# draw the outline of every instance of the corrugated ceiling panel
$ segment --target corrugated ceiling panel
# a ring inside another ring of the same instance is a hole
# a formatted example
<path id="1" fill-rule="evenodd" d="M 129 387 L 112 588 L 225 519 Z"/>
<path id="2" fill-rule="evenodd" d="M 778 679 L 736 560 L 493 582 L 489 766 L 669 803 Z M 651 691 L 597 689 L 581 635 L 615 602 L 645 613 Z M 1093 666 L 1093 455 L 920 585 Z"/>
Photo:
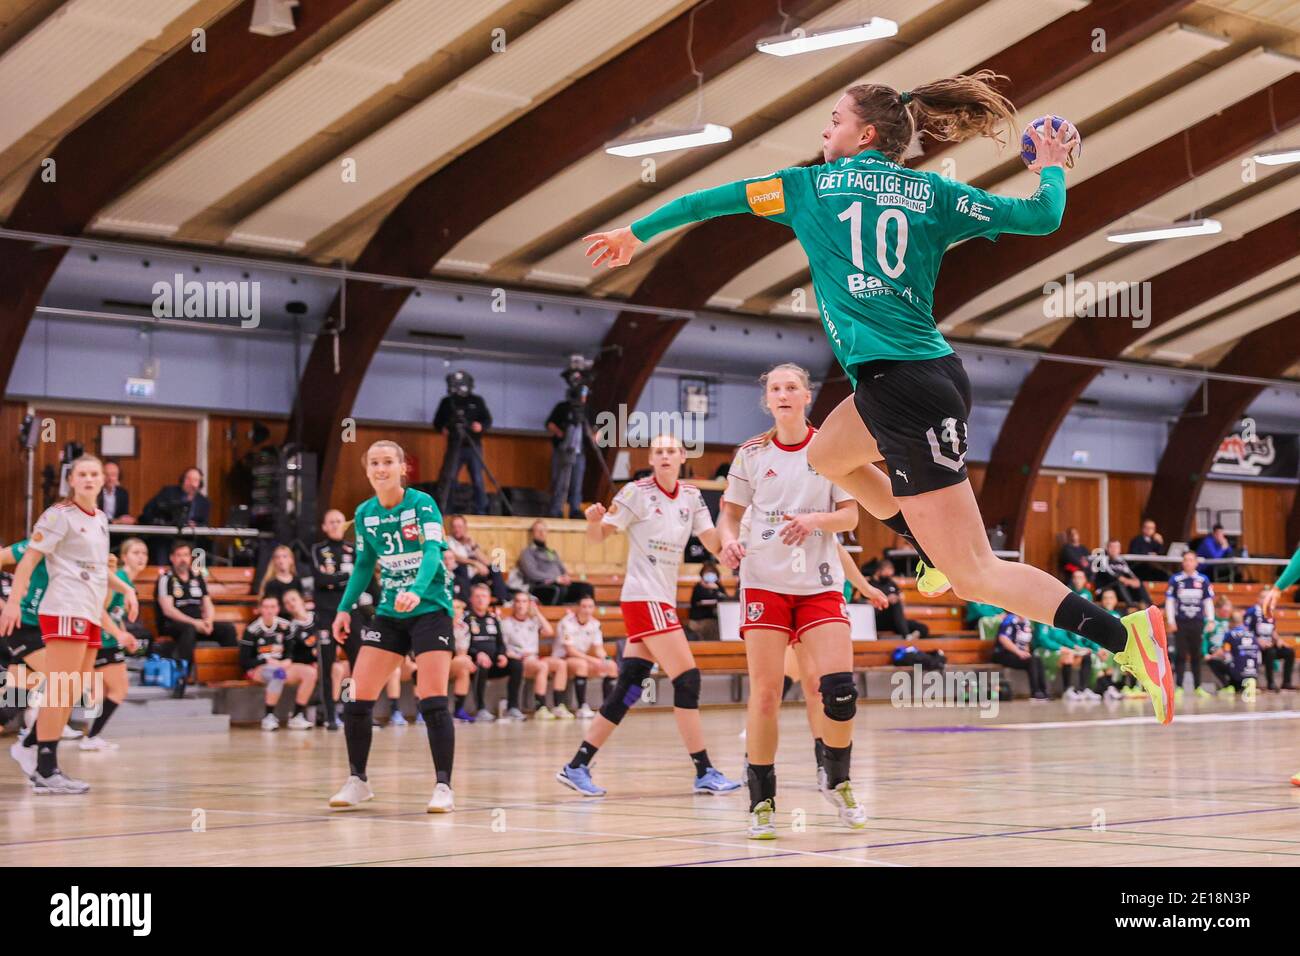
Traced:
<path id="1" fill-rule="evenodd" d="M 458 244 L 438 266 L 479 273 L 574 215 L 576 210 L 640 182 L 642 160 L 611 156 L 599 149 L 489 220 Z M 803 56 L 779 57 L 756 53 L 705 84 L 701 120 L 733 126 L 763 110 L 767 98 L 783 96 L 831 68 L 864 51 L 860 44 Z M 630 137 L 695 125 L 698 97 L 692 93 L 625 133 Z M 870 15 L 894 18 L 902 25 L 937 4 L 940 0 L 880 0 L 871 5 Z M 864 11 L 860 0 L 846 0 L 804 24 L 808 31 L 851 22 Z M 657 171 L 662 174 L 683 157 L 682 152 L 656 156 Z"/>
<path id="2" fill-rule="evenodd" d="M 1245 201 L 1214 214 L 1225 225 L 1223 234 L 1133 246 L 1127 256 L 1087 273 L 1078 271 L 1082 265 L 1121 250 L 1106 240 L 1106 231 L 1099 231 L 1029 269 L 1022 276 L 1026 289 L 1037 289 L 1073 270 L 1076 281 L 1143 281 L 1273 219 L 1300 203 L 1300 196 L 1281 186 L 1256 194 Z M 1236 159 L 1213 169 L 1116 223 L 1114 228 L 1136 228 L 1142 225 L 1164 223 L 1186 217 L 1191 210 L 1216 204 L 1243 188 L 1241 160 Z M 1016 340 L 1057 319 L 1044 316 L 1042 302 L 1037 299 L 1014 308 L 979 329 L 982 337 Z M 1285 167 L 1256 166 L 1256 175 L 1261 182 L 1284 171 Z M 1285 135 L 1267 143 L 1262 149 L 1285 143 Z"/>
<path id="3" fill-rule="evenodd" d="M 518 39 L 507 43 L 506 52 L 489 57 L 451 86 L 439 91 L 347 152 L 356 161 L 357 182 L 343 183 L 338 159 L 326 164 L 287 192 L 238 224 L 227 241 L 271 248 L 300 249 L 315 236 L 354 213 L 413 176 L 450 160 L 469 142 L 569 78 L 580 75 L 612 48 L 683 5 L 683 0 L 577 0 L 551 16 Z"/>
<path id="4" fill-rule="evenodd" d="M 0 152 L 6 149 L 147 41 L 159 35 L 165 26 L 194 4 L 194 0 L 74 0 L 60 8 L 0 58 Z"/>
<path id="5" fill-rule="evenodd" d="M 510 0 L 483 0 L 471 6 L 461 0 L 401 0 L 376 14 L 326 51 L 116 202 L 95 221 L 94 228 L 166 236 L 289 154 L 319 132 L 438 52 L 430 38 L 453 39 Z"/>
<path id="6" fill-rule="evenodd" d="M 896 56 L 864 78 L 865 82 L 885 83 L 904 89 L 953 72 L 953 49 L 962 51 L 963 64 L 977 63 L 1083 4 L 1066 0 L 993 0 Z M 802 112 L 716 162 L 605 224 L 602 228 L 613 228 L 639 218 L 668 200 L 696 190 L 766 173 L 784 166 L 801 163 L 816 154 L 832 100 Z M 582 285 L 592 280 L 581 243 L 576 242 L 539 262 L 530 274 L 531 278 Z"/>
<path id="7" fill-rule="evenodd" d="M 1293 285 L 1236 311 L 1194 331 L 1169 341 L 1154 352 L 1153 357 L 1159 360 L 1186 362 L 1205 352 L 1246 335 L 1263 326 L 1285 317 L 1300 309 L 1300 290 Z M 1295 342 L 1296 331 L 1292 330 L 1288 344 Z"/>
<path id="8" fill-rule="evenodd" d="M 1134 112 L 1088 137 L 1084 142 L 1084 160 L 1067 176 L 1071 187 L 1089 178 L 1206 118 L 1295 71 L 1300 60 L 1258 48 L 1235 59 L 1207 75 L 1184 86 L 1160 100 Z M 1014 298 L 1042 283 L 1026 282 L 1017 275 L 974 298 L 941 323 L 941 328 L 948 329 Z M 1037 176 L 1026 170 L 999 184 L 998 193 L 1027 196 L 1036 188 Z"/>

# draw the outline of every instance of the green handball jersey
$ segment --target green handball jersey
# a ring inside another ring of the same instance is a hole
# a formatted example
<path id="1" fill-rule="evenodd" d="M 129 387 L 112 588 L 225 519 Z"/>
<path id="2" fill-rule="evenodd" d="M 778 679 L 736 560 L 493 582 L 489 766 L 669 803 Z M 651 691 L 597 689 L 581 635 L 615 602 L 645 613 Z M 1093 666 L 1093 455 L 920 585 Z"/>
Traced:
<path id="1" fill-rule="evenodd" d="M 125 627 L 125 598 L 122 592 L 112 591 L 107 611 L 111 619 L 120 627 Z M 102 630 L 101 636 L 103 648 L 112 649 L 118 647 L 118 640 L 106 630 Z M 116 573 L 116 577 L 130 587 L 135 588 L 124 569 L 119 569 Z"/>
<path id="2" fill-rule="evenodd" d="M 974 237 L 995 238 L 1002 233 L 1048 234 L 1059 226 L 1065 205 L 1064 171 L 1058 166 L 1043 169 L 1038 190 L 1027 199 L 998 196 L 925 170 L 909 169 L 870 149 L 857 155 L 814 166 L 785 168 L 765 177 L 743 180 L 681 197 L 631 224 L 633 234 L 643 241 L 670 228 L 718 216 L 748 212 L 790 226 L 807 256 L 823 324 L 837 359 L 856 388 L 856 366 L 872 360 L 927 360 L 952 353 L 932 315 L 934 287 L 943 255 L 950 245 Z"/>
<path id="3" fill-rule="evenodd" d="M 433 499 L 425 492 L 408 488 L 397 506 L 386 510 L 375 496 L 362 503 L 355 512 L 355 564 L 339 606 L 339 612 L 351 611 L 378 567 L 381 597 L 375 613 L 386 617 L 403 619 L 440 610 L 450 613 L 452 609 L 451 591 L 442 556 L 445 545 L 441 514 Z M 398 613 L 392 604 L 402 591 L 413 591 L 421 601 L 412 611 Z"/>
<path id="4" fill-rule="evenodd" d="M 43 556 L 32 572 L 27 592 L 21 604 L 21 623 L 26 626 L 39 627 L 38 610 L 42 599 L 48 587 L 48 572 Z M 11 549 L 15 562 L 21 561 L 28 548 L 28 541 L 25 539 L 12 545 Z"/>

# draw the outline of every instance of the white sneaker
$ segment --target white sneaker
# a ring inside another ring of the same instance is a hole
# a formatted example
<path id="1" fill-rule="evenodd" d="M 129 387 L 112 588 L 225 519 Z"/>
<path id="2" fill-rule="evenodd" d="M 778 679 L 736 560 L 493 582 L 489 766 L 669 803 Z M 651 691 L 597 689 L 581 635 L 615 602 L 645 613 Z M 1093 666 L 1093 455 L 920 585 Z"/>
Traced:
<path id="1" fill-rule="evenodd" d="M 37 769 L 37 750 L 35 746 L 23 747 L 21 740 L 12 744 L 9 750 L 10 755 L 19 766 L 25 778 L 30 779 Z"/>
<path id="2" fill-rule="evenodd" d="M 261 721 L 261 729 L 264 731 L 275 731 L 279 729 L 280 725 L 278 717 L 274 714 L 266 714 Z"/>
<path id="3" fill-rule="evenodd" d="M 1117 687 L 1110 685 L 1103 696 L 1106 701 L 1119 701 L 1123 699 L 1123 696 Z"/>
<path id="4" fill-rule="evenodd" d="M 868 818 L 865 809 L 856 801 L 849 781 L 844 781 L 833 789 L 829 788 L 823 792 L 826 797 L 837 810 L 840 820 L 852 829 L 859 829 L 865 827 Z"/>
<path id="5" fill-rule="evenodd" d="M 547 706 L 540 706 L 533 712 L 533 719 L 545 721 L 553 721 L 558 718 Z"/>
<path id="6" fill-rule="evenodd" d="M 454 794 L 450 786 L 444 783 L 437 783 L 426 809 L 427 813 L 448 813 L 454 811 Z"/>
<path id="7" fill-rule="evenodd" d="M 493 722 L 497 719 L 490 709 L 486 708 L 482 708 L 475 716 L 475 722 Z"/>
<path id="8" fill-rule="evenodd" d="M 1061 699 L 1068 701 L 1077 701 L 1081 699 L 1079 692 L 1074 688 L 1069 688 L 1064 691 Z"/>
<path id="9" fill-rule="evenodd" d="M 333 808 L 353 808 L 362 803 L 374 799 L 374 794 L 368 783 L 355 776 L 350 776 L 343 787 L 329 799 L 329 806 Z"/>
<path id="10" fill-rule="evenodd" d="M 69 740 L 78 739 L 84 736 L 83 732 L 74 728 L 70 724 L 65 724 L 62 731 L 61 736 L 62 739 Z"/>
<path id="11" fill-rule="evenodd" d="M 36 772 L 31 777 L 34 793 L 41 795 L 64 794 L 84 794 L 90 789 L 89 785 L 83 781 L 68 777 L 61 769 L 57 769 L 48 777 L 43 777 Z"/>
<path id="12" fill-rule="evenodd" d="M 309 730 L 313 729 L 313 725 L 303 714 L 294 714 L 288 722 L 287 727 L 292 730 Z"/>
<path id="13" fill-rule="evenodd" d="M 588 705 L 584 703 L 577 713 L 577 717 L 583 719 L 590 719 L 596 717 L 596 712 L 591 709 Z"/>
<path id="14" fill-rule="evenodd" d="M 79 744 L 80 751 L 114 751 L 119 749 L 119 745 L 98 736 L 96 737 L 84 737 Z"/>
<path id="15" fill-rule="evenodd" d="M 1087 702 L 1098 702 L 1103 698 L 1090 688 L 1086 688 L 1080 692 L 1080 699 Z"/>
<path id="16" fill-rule="evenodd" d="M 564 703 L 560 703 L 551 708 L 551 713 L 556 717 L 562 720 L 571 720 L 575 719 L 575 715 L 570 711 Z"/>
<path id="17" fill-rule="evenodd" d="M 517 707 L 510 707 L 506 714 L 506 718 L 518 721 L 523 721 L 527 719 L 526 715 Z"/>

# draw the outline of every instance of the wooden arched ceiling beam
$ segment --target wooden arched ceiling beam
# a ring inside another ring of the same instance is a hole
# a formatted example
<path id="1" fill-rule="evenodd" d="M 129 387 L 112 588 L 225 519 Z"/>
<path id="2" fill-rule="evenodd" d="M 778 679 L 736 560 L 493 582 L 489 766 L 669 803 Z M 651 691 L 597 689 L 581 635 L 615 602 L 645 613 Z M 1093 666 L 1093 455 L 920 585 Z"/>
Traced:
<path id="1" fill-rule="evenodd" d="M 1265 387 L 1254 383 L 1211 379 L 1204 383 L 1207 395 L 1198 390 L 1189 400 L 1170 436 L 1160 460 L 1144 512 L 1153 517 L 1168 540 L 1187 540 L 1197 499 L 1222 438 Z M 1279 377 L 1300 358 L 1300 312 L 1295 312 L 1243 336 L 1213 369 L 1218 373 L 1263 378 Z"/>
<path id="2" fill-rule="evenodd" d="M 384 219 L 355 264 L 357 270 L 424 278 L 440 259 L 475 228 L 625 130 L 639 117 L 650 117 L 692 91 L 696 83 L 686 51 L 691 18 L 688 10 L 417 184 Z M 319 335 L 310 354 L 296 399 L 291 433 L 319 454 L 320 478 L 318 500 L 323 508 L 328 503 L 342 448 L 342 421 L 350 415 L 366 369 L 410 291 L 365 283 L 347 283 L 347 317 L 339 337 L 339 365 L 335 371 L 333 335 Z M 697 65 L 706 75 L 717 75 L 752 54 L 757 40 L 780 31 L 783 18 L 776 4 L 737 0 L 715 0 L 696 6 L 692 47 Z M 794 0 L 785 4 L 785 14 L 800 21 L 826 7 L 825 0 Z M 332 321 L 341 312 L 338 298 L 329 312 Z"/>
<path id="3" fill-rule="evenodd" d="M 314 0 L 297 8 L 295 30 L 276 37 L 259 36 L 248 31 L 255 0 L 246 0 L 206 27 L 206 52 L 192 53 L 189 37 L 158 64 L 65 136 L 51 154 L 56 172 L 55 182 L 44 182 L 38 167 L 5 224 L 9 229 L 78 237 L 95 216 L 161 157 L 353 4 L 357 0 Z M 15 360 L 33 314 L 67 249 L 0 239 L 0 384 L 9 382 Z"/>
<path id="4" fill-rule="evenodd" d="M 971 70 L 988 68 L 1009 77 L 1011 85 L 1005 91 L 1014 102 L 1029 102 L 1128 48 L 1171 22 L 1189 0 L 1100 0 L 1056 20 Z M 689 230 L 649 272 L 632 297 L 632 302 L 688 309 L 701 308 L 728 282 L 750 265 L 789 242 L 790 232 L 754 217 L 742 216 L 702 224 Z M 621 313 L 608 333 L 597 368 L 599 374 L 592 395 L 592 408 L 604 410 L 636 406 L 646 382 L 685 322 L 678 320 L 649 324 L 640 313 Z M 845 380 L 833 378 L 834 367 L 819 391 L 812 415 L 817 422 L 848 393 Z M 608 492 L 598 474 L 589 469 L 590 490 L 598 497 Z M 1108 44 L 1104 53 L 1093 52 L 1094 31 L 1104 29 Z M 947 144 L 938 143 L 926 155 L 927 160 L 941 153 Z M 821 162 L 820 156 L 810 158 L 809 163 Z"/>

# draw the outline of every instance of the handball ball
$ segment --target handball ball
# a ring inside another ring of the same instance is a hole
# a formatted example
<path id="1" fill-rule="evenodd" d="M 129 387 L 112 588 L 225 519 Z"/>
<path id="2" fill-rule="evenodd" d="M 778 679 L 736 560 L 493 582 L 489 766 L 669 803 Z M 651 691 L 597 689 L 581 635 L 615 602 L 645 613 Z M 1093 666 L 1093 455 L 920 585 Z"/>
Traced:
<path id="1" fill-rule="evenodd" d="M 1064 118 L 1057 116 L 1043 116 L 1029 124 L 1022 136 L 1020 156 L 1027 166 L 1033 164 L 1036 159 L 1036 148 L 1034 142 L 1029 133 L 1030 128 L 1035 128 L 1042 137 L 1046 122 L 1051 122 L 1053 130 L 1058 130 L 1064 125 L 1071 136 L 1071 146 L 1064 165 L 1071 169 L 1081 152 L 1081 138 L 1075 126 Z"/>

